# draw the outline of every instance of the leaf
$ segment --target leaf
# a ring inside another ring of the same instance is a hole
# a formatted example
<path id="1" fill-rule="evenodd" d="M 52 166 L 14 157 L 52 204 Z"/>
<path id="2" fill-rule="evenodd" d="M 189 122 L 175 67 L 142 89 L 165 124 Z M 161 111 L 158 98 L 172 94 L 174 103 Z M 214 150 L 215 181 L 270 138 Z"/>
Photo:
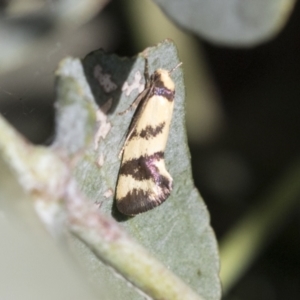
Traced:
<path id="1" fill-rule="evenodd" d="M 132 218 L 123 216 L 116 210 L 113 199 L 120 163 L 118 156 L 128 127 L 132 117 L 133 111 L 121 116 L 117 113 L 123 111 L 129 106 L 139 93 L 137 88 L 132 90 L 127 96 L 126 91 L 122 91 L 123 84 L 131 86 L 135 82 L 137 87 L 142 88 L 144 80 L 143 74 L 145 65 L 145 55 L 148 59 L 150 74 L 160 67 L 169 70 L 178 64 L 177 51 L 172 41 L 165 41 L 156 47 L 149 48 L 136 57 L 129 59 L 106 54 L 102 51 L 96 51 L 87 56 L 83 61 L 84 72 L 90 87 L 90 91 L 84 82 L 80 68 L 73 68 L 76 72 L 63 73 L 69 81 L 72 76 L 77 77 L 81 92 L 90 103 L 93 97 L 101 109 L 96 108 L 96 112 L 98 121 L 94 141 L 85 152 L 82 159 L 78 163 L 74 171 L 79 185 L 84 193 L 91 199 L 99 204 L 99 208 L 105 213 L 114 217 L 138 241 L 151 253 L 197 292 L 206 299 L 220 299 L 219 264 L 216 239 L 209 224 L 209 216 L 204 203 L 194 185 L 191 173 L 189 150 L 187 146 L 184 122 L 184 90 L 183 75 L 178 68 L 172 75 L 176 88 L 175 106 L 167 149 L 165 154 L 167 167 L 174 180 L 174 189 L 168 200 L 160 206 L 148 212 Z M 90 251 L 78 241 L 73 241 L 73 245 L 80 258 L 87 266 L 96 285 L 100 282 L 115 292 L 115 299 L 145 299 L 134 290 L 96 259 Z M 67 70 L 75 61 L 65 60 L 60 67 L 59 74 L 61 70 Z M 74 123 L 64 125 L 70 129 L 65 130 L 65 134 L 74 137 Z M 85 140 L 84 131 L 80 131 L 76 137 L 80 140 Z M 58 104 L 61 109 L 63 104 Z M 55 143 L 58 148 L 60 143 Z"/>
<path id="2" fill-rule="evenodd" d="M 186 1 L 176 0 L 155 0 L 165 13 L 181 26 L 190 30 L 212 42 L 218 44 L 233 46 L 252 46 L 258 44 L 271 38 L 280 31 L 285 24 L 295 4 L 295 0 L 267 0 L 263 1 L 259 0 L 250 1 L 246 0 L 190 0 Z"/>
<path id="3" fill-rule="evenodd" d="M 69 259 L 58 245 L 57 241 L 50 235 L 47 232 L 40 221 L 33 206 L 34 200 L 23 187 L 20 183 L 19 177 L 12 169 L 12 163 L 4 161 L 1 150 L 0 153 L 0 203 L 1 207 L 0 230 L 1 239 L 0 256 L 0 262 L 2 270 L 0 274 L 0 299 L 21 299 L 26 300 L 38 299 L 51 300 L 55 299 L 92 300 L 98 299 L 86 284 L 83 275 L 74 273 L 74 263 Z M 113 299 L 108 297 L 105 297 L 107 293 L 101 292 L 101 299 Z M 11 138 L 7 143 L 15 143 Z M 26 170 L 28 175 L 30 171 Z M 23 151 L 27 149 L 22 148 Z"/>

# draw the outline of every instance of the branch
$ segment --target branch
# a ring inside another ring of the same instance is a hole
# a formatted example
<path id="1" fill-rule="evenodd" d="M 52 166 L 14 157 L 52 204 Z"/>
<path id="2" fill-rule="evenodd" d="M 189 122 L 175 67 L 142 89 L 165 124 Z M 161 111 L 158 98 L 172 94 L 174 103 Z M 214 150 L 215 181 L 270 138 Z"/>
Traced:
<path id="1" fill-rule="evenodd" d="M 203 300 L 205 299 L 198 295 L 163 265 L 153 257 L 141 246 L 130 238 L 120 225 L 111 218 L 100 214 L 96 206 L 91 203 L 76 191 L 76 187 L 74 183 L 69 185 L 66 202 L 69 218 L 69 228 L 72 233 L 89 247 L 95 254 L 99 258 L 104 262 L 112 267 L 142 291 L 154 299 L 187 300 Z"/>

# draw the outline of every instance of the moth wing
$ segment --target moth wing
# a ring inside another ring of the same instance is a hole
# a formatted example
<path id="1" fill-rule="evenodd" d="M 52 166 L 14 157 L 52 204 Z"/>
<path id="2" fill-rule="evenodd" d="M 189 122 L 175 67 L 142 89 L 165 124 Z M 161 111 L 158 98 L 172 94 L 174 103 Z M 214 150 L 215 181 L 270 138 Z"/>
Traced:
<path id="1" fill-rule="evenodd" d="M 134 102 L 138 101 L 138 105 L 136 109 L 129 127 L 127 131 L 125 140 L 122 148 L 119 154 L 119 158 L 121 157 L 128 141 L 130 138 L 136 127 L 137 122 L 138 122 L 141 115 L 142 115 L 147 103 L 147 99 L 148 99 L 152 89 L 151 88 L 147 88 L 142 92 Z"/>

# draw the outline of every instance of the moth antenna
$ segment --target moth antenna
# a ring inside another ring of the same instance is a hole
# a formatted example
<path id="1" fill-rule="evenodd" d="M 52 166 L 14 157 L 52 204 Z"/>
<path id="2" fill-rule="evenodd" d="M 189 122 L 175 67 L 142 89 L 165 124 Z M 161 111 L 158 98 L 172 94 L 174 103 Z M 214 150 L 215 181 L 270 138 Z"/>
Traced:
<path id="1" fill-rule="evenodd" d="M 180 63 L 179 63 L 173 68 L 168 72 L 170 74 L 183 64 L 181 61 Z"/>
<path id="2" fill-rule="evenodd" d="M 144 72 L 146 84 L 150 79 L 149 72 L 149 67 L 148 60 L 149 59 L 145 58 L 145 67 Z"/>

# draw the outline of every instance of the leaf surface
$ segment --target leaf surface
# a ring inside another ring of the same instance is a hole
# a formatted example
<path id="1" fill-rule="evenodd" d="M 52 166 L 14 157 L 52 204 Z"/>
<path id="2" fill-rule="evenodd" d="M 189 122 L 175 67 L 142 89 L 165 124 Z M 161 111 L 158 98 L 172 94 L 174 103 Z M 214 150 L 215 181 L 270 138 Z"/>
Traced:
<path id="1" fill-rule="evenodd" d="M 295 4 L 295 0 L 254 0 L 250 1 L 246 0 L 188 0 L 184 1 L 178 0 L 155 0 L 165 13 L 181 26 L 190 30 L 214 43 L 232 46 L 252 46 L 258 44 L 271 38 L 280 31 L 285 24 Z"/>
<path id="2" fill-rule="evenodd" d="M 148 59 L 150 75 L 158 68 L 170 70 L 179 63 L 176 49 L 173 43 L 167 40 L 155 47 L 148 48 L 141 54 L 133 58 L 123 58 L 106 54 L 102 51 L 96 51 L 87 56 L 82 62 L 85 76 L 90 87 L 89 92 L 83 76 L 79 75 L 78 68 L 75 75 L 71 72 L 67 75 L 77 79 L 85 98 L 91 104 L 95 98 L 94 106 L 98 120 L 93 141 L 75 168 L 75 174 L 79 185 L 84 193 L 98 205 L 100 210 L 114 217 L 138 241 L 180 278 L 206 299 L 220 299 L 219 263 L 216 239 L 209 223 L 209 215 L 203 201 L 194 185 L 191 173 L 190 156 L 187 144 L 184 119 L 184 90 L 183 75 L 180 67 L 170 75 L 175 83 L 176 88 L 175 105 L 167 148 L 165 152 L 166 165 L 174 181 L 171 196 L 160 206 L 148 212 L 132 217 L 123 216 L 116 210 L 114 202 L 114 195 L 120 164 L 118 156 L 134 111 L 121 116 L 117 113 L 123 111 L 135 100 L 144 83 L 145 55 Z M 78 241 L 72 242 L 91 273 L 94 282 L 105 282 L 108 289 L 112 289 L 115 294 L 114 299 L 145 299 L 123 280 L 118 279 L 113 272 L 96 259 L 90 251 Z M 60 71 L 68 69 L 69 60 L 60 66 Z M 74 125 L 64 132 L 74 136 Z M 88 140 L 84 137 L 78 136 L 78 140 Z M 70 155 L 73 148 L 69 146 Z M 57 124 L 61 124 L 58 116 Z M 126 91 L 121 89 L 127 86 Z M 58 102 L 58 107 L 63 108 Z"/>

